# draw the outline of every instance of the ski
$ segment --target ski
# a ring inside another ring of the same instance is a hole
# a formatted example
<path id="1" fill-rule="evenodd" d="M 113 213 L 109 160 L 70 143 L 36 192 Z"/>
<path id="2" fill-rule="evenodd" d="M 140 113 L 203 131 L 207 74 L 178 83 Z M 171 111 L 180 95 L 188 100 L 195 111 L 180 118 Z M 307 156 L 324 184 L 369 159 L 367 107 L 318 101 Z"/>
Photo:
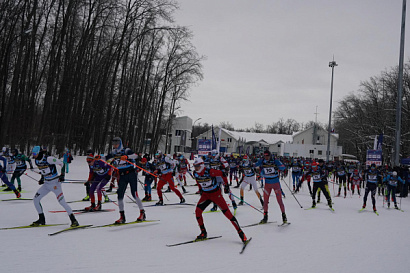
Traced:
<path id="1" fill-rule="evenodd" d="M 221 238 L 223 236 L 213 236 L 215 237 L 210 237 L 203 239 L 198 240 L 198 239 L 188 241 L 174 244 L 167 245 L 165 246 L 170 247 L 177 246 L 187 244 L 199 242 L 213 239 Z"/>
<path id="2" fill-rule="evenodd" d="M 251 224 L 243 226 L 241 227 L 244 228 L 255 226 L 262 225 L 266 224 L 277 223 L 277 221 L 271 221 L 273 222 L 259 223 L 261 222 L 257 223 Z"/>
<path id="3" fill-rule="evenodd" d="M 310 208 L 305 208 L 305 210 L 308 210 L 317 209 L 317 207 L 308 207 Z M 335 211 L 332 207 L 328 207 L 330 211 L 335 212 Z"/>
<path id="4" fill-rule="evenodd" d="M 241 250 L 239 253 L 242 254 L 249 243 L 252 239 L 252 237 L 251 237 L 246 241 L 244 242 Z"/>
<path id="5" fill-rule="evenodd" d="M 291 224 L 290 222 L 286 222 L 286 223 L 279 224 L 278 227 L 283 227 L 287 226 Z"/>
<path id="6" fill-rule="evenodd" d="M 179 205 L 192 206 L 196 206 L 196 204 L 186 203 L 170 203 L 172 204 L 167 204 L 159 205 L 155 204 L 143 206 L 146 207 L 161 207 L 166 206 Z"/>
<path id="7" fill-rule="evenodd" d="M 123 223 L 119 224 L 115 223 L 103 225 L 95 226 L 90 227 L 90 228 L 94 228 L 109 227 L 113 227 L 126 225 L 133 224 L 143 223 L 150 222 L 158 222 L 161 220 L 146 220 L 142 221 L 138 221 Z"/>
<path id="8" fill-rule="evenodd" d="M 399 208 L 392 208 L 399 211 L 403 212 L 405 211 Z M 389 208 L 385 208 L 388 210 L 392 209 L 388 207 Z"/>
<path id="9" fill-rule="evenodd" d="M 15 194 L 14 191 L 0 191 L 1 194 Z M 23 190 L 21 191 L 19 192 L 21 193 L 27 193 L 27 191 Z"/>
<path id="10" fill-rule="evenodd" d="M 61 233 L 74 230 L 88 228 L 86 227 L 90 227 L 93 225 L 79 225 L 81 226 L 71 227 L 67 228 L 53 233 L 48 234 L 49 236 L 53 236 Z"/>
<path id="11" fill-rule="evenodd" d="M 83 213 L 100 212 L 111 212 L 116 210 L 114 209 L 104 209 L 92 211 L 87 211 L 84 209 L 73 209 L 75 210 L 71 210 L 76 214 Z M 59 210 L 55 211 L 48 211 L 51 213 L 56 213 L 67 212 L 64 210 Z"/>
<path id="12" fill-rule="evenodd" d="M 0 200 L 1 201 L 8 201 L 23 200 L 32 200 L 34 199 L 26 198 L 11 198 L 13 199 L 8 199 Z"/>
<path id="13" fill-rule="evenodd" d="M 365 211 L 365 208 L 363 208 L 358 211 L 359 213 Z M 379 213 L 378 212 L 373 210 L 374 213 L 378 216 L 379 216 Z"/>
<path id="14" fill-rule="evenodd" d="M 57 226 L 62 225 L 66 225 L 64 224 L 47 224 L 47 225 L 31 226 L 32 225 L 20 226 L 12 227 L 0 228 L 0 230 L 18 229 L 33 228 L 42 227 Z"/>

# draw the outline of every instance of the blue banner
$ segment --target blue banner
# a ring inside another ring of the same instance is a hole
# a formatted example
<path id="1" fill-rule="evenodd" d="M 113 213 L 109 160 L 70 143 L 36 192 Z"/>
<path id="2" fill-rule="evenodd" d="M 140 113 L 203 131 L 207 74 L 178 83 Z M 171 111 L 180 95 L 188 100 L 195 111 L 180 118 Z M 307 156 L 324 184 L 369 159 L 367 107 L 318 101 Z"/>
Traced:
<path id="1" fill-rule="evenodd" d="M 377 166 L 381 166 L 382 164 L 382 150 L 367 150 L 366 165 L 369 165 L 374 164 Z"/>
<path id="2" fill-rule="evenodd" d="M 201 155 L 207 155 L 210 151 L 211 153 L 211 140 L 207 139 L 198 139 L 198 154 Z"/>

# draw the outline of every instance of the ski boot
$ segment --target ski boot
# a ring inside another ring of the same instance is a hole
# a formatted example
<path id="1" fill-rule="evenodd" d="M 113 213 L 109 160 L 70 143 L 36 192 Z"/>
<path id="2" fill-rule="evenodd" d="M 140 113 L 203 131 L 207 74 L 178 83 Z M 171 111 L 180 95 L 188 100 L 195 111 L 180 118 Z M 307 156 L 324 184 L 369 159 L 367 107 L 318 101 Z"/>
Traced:
<path id="1" fill-rule="evenodd" d="M 17 190 L 14 190 L 14 192 L 16 196 L 16 198 L 20 198 L 21 197 L 21 193 Z"/>
<path id="2" fill-rule="evenodd" d="M 244 198 L 242 197 L 239 199 L 241 200 L 238 204 L 238 206 L 240 206 L 244 205 Z"/>
<path id="3" fill-rule="evenodd" d="M 394 202 L 394 208 L 398 210 L 399 209 L 396 202 L 395 204 Z"/>
<path id="4" fill-rule="evenodd" d="M 332 208 L 332 200 L 331 199 L 327 199 L 327 203 L 330 208 Z"/>
<path id="5" fill-rule="evenodd" d="M 388 202 L 387 205 L 388 208 L 390 208 L 390 202 Z"/>
<path id="6" fill-rule="evenodd" d="M 97 205 L 94 207 L 94 210 L 97 211 L 101 211 L 102 209 L 102 205 L 101 201 L 98 201 Z"/>
<path id="7" fill-rule="evenodd" d="M 287 218 L 285 212 L 283 212 L 282 215 L 283 224 L 286 224 L 287 222 Z"/>
<path id="8" fill-rule="evenodd" d="M 316 203 L 317 204 L 315 200 L 312 201 L 312 206 L 310 207 L 315 208 L 316 207 Z M 318 202 L 319 202 L 319 201 L 318 200 Z"/>
<path id="9" fill-rule="evenodd" d="M 188 193 L 187 192 L 185 188 L 183 187 L 185 186 L 181 186 L 184 194 Z"/>
<path id="10" fill-rule="evenodd" d="M 183 197 L 180 199 L 180 204 L 184 204 L 186 201 Z"/>
<path id="11" fill-rule="evenodd" d="M 22 190 L 21 185 L 19 185 L 17 189 L 20 193 Z"/>
<path id="12" fill-rule="evenodd" d="M 140 215 L 137 219 L 136 221 L 139 222 L 145 221 L 146 220 L 146 216 L 145 211 L 143 208 L 141 211 L 140 209 Z"/>
<path id="13" fill-rule="evenodd" d="M 148 195 L 147 191 L 146 193 L 145 191 L 145 197 L 141 200 L 143 201 L 147 201 Z"/>
<path id="14" fill-rule="evenodd" d="M 124 211 L 120 211 L 120 218 L 117 220 L 116 220 L 114 224 L 121 224 L 125 223 L 126 219 L 125 218 L 125 213 Z"/>
<path id="15" fill-rule="evenodd" d="M 89 201 L 90 199 L 89 195 L 88 195 L 81 200 L 83 201 Z"/>
<path id="16" fill-rule="evenodd" d="M 242 230 L 240 228 L 238 231 L 238 234 L 244 244 L 247 240 L 248 240 L 246 236 Z"/>
<path id="17" fill-rule="evenodd" d="M 70 227 L 78 227 L 79 225 L 79 224 L 74 215 L 75 214 L 70 214 L 69 217 L 71 221 L 71 223 Z"/>
<path id="18" fill-rule="evenodd" d="M 111 202 L 111 201 L 107 195 L 104 196 L 104 201 L 105 203 L 110 202 Z"/>
<path id="19" fill-rule="evenodd" d="M 260 224 L 264 224 L 268 222 L 268 212 L 264 212 L 264 216 L 263 219 L 258 223 Z"/>
<path id="20" fill-rule="evenodd" d="M 373 211 L 376 212 L 377 212 L 376 206 L 373 206 Z"/>
<path id="21" fill-rule="evenodd" d="M 149 193 L 146 201 L 152 201 L 151 193 L 150 195 Z"/>
<path id="22" fill-rule="evenodd" d="M 156 204 L 156 206 L 163 206 L 164 204 L 163 205 L 163 201 L 161 198 Z"/>
<path id="23" fill-rule="evenodd" d="M 105 191 L 107 192 L 112 192 L 113 188 L 111 184 L 109 187 L 110 188 Z"/>
<path id="24" fill-rule="evenodd" d="M 95 210 L 95 203 L 91 203 L 91 206 L 85 208 L 84 210 L 88 212 L 91 212 Z"/>
<path id="25" fill-rule="evenodd" d="M 201 231 L 201 233 L 197 236 L 195 241 L 198 241 L 203 240 L 207 238 L 207 232 L 204 226 L 205 225 L 201 225 L 200 227 Z"/>
<path id="26" fill-rule="evenodd" d="M 218 207 L 215 203 L 214 206 L 209 210 L 213 212 L 217 211 Z"/>
<path id="27" fill-rule="evenodd" d="M 33 222 L 30 226 L 35 227 L 37 227 L 41 225 L 45 225 L 45 220 L 44 213 L 40 213 L 39 215 L 39 219 L 38 220 Z"/>
<path id="28" fill-rule="evenodd" d="M 169 186 L 168 189 L 164 192 L 171 192 L 171 190 Z"/>
<path id="29" fill-rule="evenodd" d="M 362 207 L 362 209 L 365 209 L 366 208 L 366 204 L 364 203 Z"/>
<path id="30" fill-rule="evenodd" d="M 232 205 L 234 210 L 238 209 L 237 208 L 237 205 L 235 201 L 232 201 Z"/>

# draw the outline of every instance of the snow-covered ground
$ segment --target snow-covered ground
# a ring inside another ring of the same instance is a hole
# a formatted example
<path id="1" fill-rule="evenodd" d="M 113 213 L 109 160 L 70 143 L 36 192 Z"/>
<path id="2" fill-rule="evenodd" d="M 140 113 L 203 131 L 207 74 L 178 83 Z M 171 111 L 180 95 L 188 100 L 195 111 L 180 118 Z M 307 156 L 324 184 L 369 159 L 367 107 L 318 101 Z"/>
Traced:
<path id="1" fill-rule="evenodd" d="M 369 210 L 359 213 L 363 200 L 356 195 L 345 198 L 333 198 L 335 210 L 334 214 L 321 202 L 315 210 L 304 210 L 312 204 L 306 185 L 296 196 L 303 208 L 294 199 L 286 186 L 282 185 L 287 196 L 284 200 L 288 219 L 292 224 L 286 227 L 279 227 L 274 224 L 244 228 L 246 235 L 253 238 L 243 255 L 239 254 L 242 244 L 232 225 L 220 212 L 203 214 L 209 236 L 222 235 L 220 239 L 173 247 L 165 245 L 194 239 L 199 233 L 193 206 L 182 206 L 146 207 L 147 219 L 159 219 L 160 222 L 91 229 L 76 230 L 50 237 L 48 234 L 66 227 L 58 226 L 12 230 L 0 230 L 2 263 L 0 268 L 2 272 L 198 272 L 403 272 L 410 272 L 409 259 L 410 198 L 401 199 L 401 207 L 404 212 L 383 207 L 382 196 L 377 197 L 378 216 Z M 38 217 L 32 201 L 16 201 L 0 202 L 0 227 L 10 227 L 30 224 Z M 103 225 L 113 222 L 119 218 L 118 207 L 113 203 L 105 203 L 102 208 L 113 208 L 115 212 L 81 214 L 76 217 L 81 224 Z M 47 224 L 70 223 L 66 213 L 50 213 L 49 210 L 63 210 L 51 192 L 42 201 Z M 263 215 L 247 205 L 238 208 L 236 216 L 241 226 L 259 222 Z M 88 168 L 84 157 L 75 157 L 66 179 L 88 179 Z M 66 201 L 80 200 L 86 195 L 83 184 L 63 184 Z M 36 181 L 23 174 L 23 198 L 32 198 L 39 186 Z M 281 222 L 280 211 L 276 200 L 271 198 L 268 220 Z M 134 203 L 127 202 L 125 212 L 128 221 L 134 221 L 138 216 L 138 209 Z M 254 192 L 245 190 L 245 200 L 256 207 L 261 208 Z M 174 193 L 166 193 L 165 203 L 174 203 L 180 201 Z M 89 202 L 70 203 L 72 209 L 80 209 L 88 206 Z M 196 203 L 198 195 L 184 195 L 188 203 Z M 13 194 L 0 193 L 0 200 L 12 198 Z M 190 185 L 187 189 L 192 194 L 198 189 Z M 239 197 L 239 189 L 232 188 L 233 193 Z M 28 175 L 38 178 L 38 174 L 28 171 Z M 194 185 L 193 179 L 188 178 L 188 184 Z M 139 187 L 139 195 L 143 197 L 143 189 Z M 116 195 L 110 195 L 111 199 L 116 200 Z M 156 190 L 152 196 L 157 200 Z M 332 184 L 330 184 L 331 192 L 334 196 Z"/>

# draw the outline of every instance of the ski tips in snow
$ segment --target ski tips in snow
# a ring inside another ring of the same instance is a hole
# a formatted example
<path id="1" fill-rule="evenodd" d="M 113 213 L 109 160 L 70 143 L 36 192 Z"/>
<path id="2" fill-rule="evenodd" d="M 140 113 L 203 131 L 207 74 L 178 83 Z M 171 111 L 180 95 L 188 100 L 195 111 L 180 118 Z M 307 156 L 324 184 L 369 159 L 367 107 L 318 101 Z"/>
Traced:
<path id="1" fill-rule="evenodd" d="M 201 240 L 196 239 L 192 240 L 179 243 L 173 244 L 169 244 L 165 246 L 169 247 L 177 246 L 181 245 L 195 243 L 205 241 L 213 239 L 221 238 L 223 236 L 212 236 L 214 237 L 210 237 L 203 239 L 199 239 Z"/>
<path id="2" fill-rule="evenodd" d="M 244 242 L 241 250 L 239 253 L 240 254 L 242 254 L 251 240 L 252 240 L 252 237 L 251 237 L 246 241 Z"/>

